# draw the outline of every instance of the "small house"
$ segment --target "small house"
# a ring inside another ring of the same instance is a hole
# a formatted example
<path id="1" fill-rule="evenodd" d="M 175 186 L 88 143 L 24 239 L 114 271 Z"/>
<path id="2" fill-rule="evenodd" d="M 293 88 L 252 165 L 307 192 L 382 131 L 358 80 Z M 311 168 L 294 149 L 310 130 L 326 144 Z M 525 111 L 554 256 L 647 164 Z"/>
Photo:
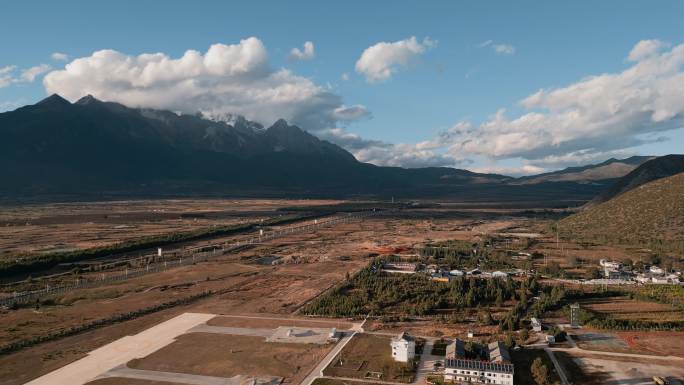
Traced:
<path id="1" fill-rule="evenodd" d="M 405 332 L 402 332 L 396 337 L 391 341 L 392 356 L 395 361 L 407 363 L 414 359 L 415 355 L 415 339 Z"/>
<path id="2" fill-rule="evenodd" d="M 531 317 L 531 326 L 533 331 L 537 332 L 541 332 L 542 330 L 542 324 L 537 318 L 533 317 L 532 319 Z"/>

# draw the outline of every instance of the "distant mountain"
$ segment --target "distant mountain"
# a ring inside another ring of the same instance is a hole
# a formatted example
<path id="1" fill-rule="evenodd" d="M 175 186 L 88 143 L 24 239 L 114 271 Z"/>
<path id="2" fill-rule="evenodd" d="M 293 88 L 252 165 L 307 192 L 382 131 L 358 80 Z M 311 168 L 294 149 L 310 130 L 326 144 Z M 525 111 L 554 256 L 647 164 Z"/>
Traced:
<path id="1" fill-rule="evenodd" d="M 320 139 L 281 119 L 268 128 L 235 115 L 211 116 L 180 114 L 163 110 L 132 108 L 86 96 L 73 104 L 55 94 L 38 103 L 0 114 L 0 199 L 99 199 L 111 197 L 152 196 L 195 196 L 210 195 L 340 197 L 454 198 L 464 201 L 524 201 L 534 205 L 564 207 L 581 205 L 596 195 L 604 185 L 564 180 L 515 185 L 515 178 L 494 174 L 484 174 L 444 167 L 408 169 L 397 167 L 381 167 L 357 161 L 353 155 L 335 144 Z"/>
<path id="2" fill-rule="evenodd" d="M 624 244 L 655 245 L 684 248 L 684 172 L 671 176 L 662 178 L 643 184 L 621 194 L 607 201 L 588 208 L 560 221 L 559 226 L 561 235 L 584 240 L 606 241 Z"/>
<path id="3" fill-rule="evenodd" d="M 336 145 L 318 138 L 281 119 L 268 128 L 240 117 L 231 117 L 230 123 L 197 115 L 177 114 L 169 111 L 130 108 L 120 104 L 100 101 L 89 95 L 72 104 L 55 94 L 35 104 L 0 114 L 0 175 L 6 183 L 0 184 L 0 194 L 13 195 L 77 194 L 106 191 L 154 194 L 250 193 L 255 192 L 279 194 L 297 193 L 366 194 L 433 190 L 438 192 L 441 187 L 501 182 L 512 178 L 493 174 L 479 174 L 463 170 L 444 168 L 407 169 L 376 166 L 359 162 L 347 151 Z"/>
<path id="4" fill-rule="evenodd" d="M 589 205 L 594 205 L 604 202 L 651 181 L 670 176 L 684 172 L 684 155 L 666 155 L 648 160 L 618 180 L 607 189 L 599 194 L 591 201 Z"/>
<path id="5" fill-rule="evenodd" d="M 514 183 L 525 184 L 534 184 L 548 182 L 566 182 L 589 183 L 598 183 L 596 182 L 610 183 L 614 180 L 624 176 L 636 168 L 643 163 L 654 158 L 649 156 L 635 156 L 625 159 L 618 159 L 612 158 L 598 164 L 589 165 L 577 167 L 570 167 L 557 171 L 518 178 Z"/>

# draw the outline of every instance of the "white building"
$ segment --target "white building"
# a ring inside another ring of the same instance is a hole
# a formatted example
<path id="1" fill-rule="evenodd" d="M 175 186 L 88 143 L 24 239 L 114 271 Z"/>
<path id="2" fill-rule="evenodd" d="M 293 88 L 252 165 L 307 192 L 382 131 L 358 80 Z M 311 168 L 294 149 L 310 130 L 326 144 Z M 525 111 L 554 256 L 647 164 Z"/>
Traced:
<path id="1" fill-rule="evenodd" d="M 654 276 L 653 278 L 652 276 L 651 282 L 654 284 L 668 284 L 672 283 L 671 280 L 666 277 L 658 277 Z"/>
<path id="2" fill-rule="evenodd" d="M 622 265 L 620 262 L 614 261 L 610 261 L 605 259 L 601 259 L 599 263 L 603 267 L 607 269 L 617 270 L 621 269 Z"/>
<path id="3" fill-rule="evenodd" d="M 415 342 L 414 338 L 409 335 L 405 332 L 403 332 L 391 341 L 392 356 L 395 361 L 404 362 L 408 362 L 412 360 L 415 356 Z"/>
<path id="4" fill-rule="evenodd" d="M 609 279 L 619 279 L 623 276 L 619 270 L 607 267 L 605 267 L 604 270 L 604 278 Z"/>
<path id="5" fill-rule="evenodd" d="M 531 322 L 532 330 L 536 332 L 541 332 L 542 330 L 542 324 L 538 319 L 533 317 L 532 319 L 531 317 Z"/>
<path id="6" fill-rule="evenodd" d="M 636 281 L 643 284 L 652 282 L 651 281 L 651 277 L 643 274 L 640 274 L 635 277 L 635 279 Z"/>
<path id="7" fill-rule="evenodd" d="M 649 267 L 649 269 L 650 273 L 655 274 L 664 274 L 664 270 L 657 266 L 653 265 Z"/>
<path id="8" fill-rule="evenodd" d="M 508 351 L 501 342 L 493 342 L 488 345 L 489 351 L 489 361 L 483 361 L 476 359 L 468 359 L 455 357 L 447 355 L 445 361 L 444 378 L 446 382 L 461 383 L 471 383 L 513 385 L 514 366 L 510 361 L 510 357 Z"/>
<path id="9" fill-rule="evenodd" d="M 504 278 L 508 277 L 508 273 L 500 271 L 495 271 L 491 273 L 491 274 L 493 278 Z"/>

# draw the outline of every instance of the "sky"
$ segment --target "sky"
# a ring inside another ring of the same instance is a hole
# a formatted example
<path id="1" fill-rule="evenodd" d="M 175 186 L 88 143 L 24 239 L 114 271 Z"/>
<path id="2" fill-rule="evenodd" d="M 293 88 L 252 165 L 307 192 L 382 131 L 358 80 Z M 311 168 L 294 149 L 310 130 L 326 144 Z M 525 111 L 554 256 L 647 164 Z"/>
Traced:
<path id="1" fill-rule="evenodd" d="M 514 175 L 529 174 L 635 155 L 660 155 L 682 152 L 684 119 L 684 1 L 527 1 L 511 2 L 489 1 L 338 1 L 254 1 L 246 2 L 114 1 L 8 2 L 0 13 L 0 111 L 12 110 L 56 92 L 73 102 L 85 94 L 135 107 L 153 107 L 223 119 L 239 114 L 268 126 L 280 117 L 353 153 L 359 160 L 382 165 L 410 167 L 443 166 Z"/>

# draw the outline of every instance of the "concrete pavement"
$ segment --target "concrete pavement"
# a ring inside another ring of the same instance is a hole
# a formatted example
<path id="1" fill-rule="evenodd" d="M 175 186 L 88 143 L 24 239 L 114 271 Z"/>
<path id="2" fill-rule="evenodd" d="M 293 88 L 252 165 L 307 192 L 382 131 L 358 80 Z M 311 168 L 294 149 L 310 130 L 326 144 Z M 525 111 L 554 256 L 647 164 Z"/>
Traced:
<path id="1" fill-rule="evenodd" d="M 114 377 L 117 378 L 125 378 L 176 383 L 191 385 L 278 385 L 282 382 L 282 378 L 270 376 L 266 377 L 252 377 L 241 375 L 230 377 L 220 377 L 180 373 L 148 370 L 133 369 L 122 365 L 111 370 L 99 376 L 97 379 Z"/>
<path id="2" fill-rule="evenodd" d="M 232 327 L 214 326 L 203 324 L 194 327 L 189 330 L 188 329 L 188 333 L 210 333 L 221 334 L 236 335 L 247 336 L 262 337 L 267 338 L 271 336 L 275 331 L 275 329 L 257 328 L 246 328 Z"/>
<path id="3" fill-rule="evenodd" d="M 185 333 L 190 329 L 215 317 L 213 314 L 185 313 L 146 330 L 133 336 L 126 336 L 91 352 L 85 357 L 36 379 L 27 384 L 32 385 L 77 385 L 89 382 L 99 375 L 122 365 L 135 358 L 142 358 L 172 343 L 177 336 Z"/>
<path id="4" fill-rule="evenodd" d="M 336 345 L 299 385 L 311 385 L 316 378 L 323 377 L 323 371 L 332 361 L 346 345 L 353 337 L 357 333 L 355 331 L 342 337 Z"/>

